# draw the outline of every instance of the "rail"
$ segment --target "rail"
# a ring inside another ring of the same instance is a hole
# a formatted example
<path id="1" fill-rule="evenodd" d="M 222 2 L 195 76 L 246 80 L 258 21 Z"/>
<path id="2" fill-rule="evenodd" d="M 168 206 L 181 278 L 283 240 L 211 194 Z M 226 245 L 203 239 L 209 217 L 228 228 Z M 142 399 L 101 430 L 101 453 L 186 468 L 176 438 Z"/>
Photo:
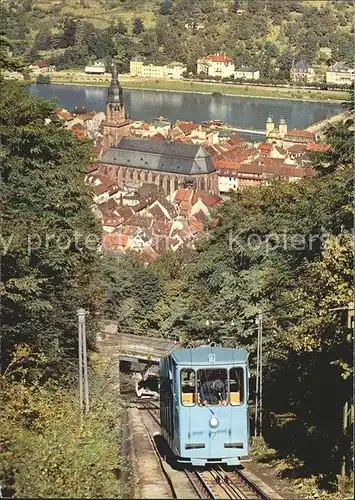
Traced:
<path id="1" fill-rule="evenodd" d="M 231 470 L 227 470 L 220 466 L 219 467 L 201 471 L 197 470 L 192 470 L 186 469 L 185 472 L 196 492 L 200 498 L 221 499 L 241 499 L 239 500 L 252 499 L 269 500 L 269 496 L 254 483 L 243 474 L 239 469 Z"/>
<path id="2" fill-rule="evenodd" d="M 233 499 L 246 500 L 250 499 L 267 500 L 271 498 L 256 484 L 244 474 L 242 470 L 234 468 L 230 469 L 221 465 L 212 468 L 200 470 L 196 469 L 186 468 L 183 471 L 200 499 Z M 146 410 L 157 425 L 160 426 L 160 420 L 155 413 L 160 409 L 158 405 L 152 401 L 147 402 L 139 400 L 138 403 Z M 157 457 L 172 490 L 174 493 L 174 488 L 171 479 L 163 467 L 163 462 L 157 447 L 146 424 L 144 424 Z"/>

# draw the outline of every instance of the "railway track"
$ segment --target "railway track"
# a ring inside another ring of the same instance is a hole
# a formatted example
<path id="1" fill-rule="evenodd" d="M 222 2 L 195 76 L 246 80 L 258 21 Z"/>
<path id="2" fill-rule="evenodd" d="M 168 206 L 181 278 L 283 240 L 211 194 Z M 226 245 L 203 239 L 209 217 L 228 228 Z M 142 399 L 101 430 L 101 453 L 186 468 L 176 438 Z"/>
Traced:
<path id="1" fill-rule="evenodd" d="M 213 499 L 270 500 L 270 497 L 258 486 L 253 482 L 239 469 L 231 469 L 221 466 L 207 469 L 185 469 L 182 471 L 188 479 L 199 499 Z M 144 401 L 141 400 L 133 402 L 140 404 L 142 408 L 146 411 L 154 422 L 154 427 L 160 428 L 159 407 L 154 401 Z M 162 459 L 152 436 L 152 431 L 151 427 L 144 424 L 153 446 L 155 452 L 163 470 Z M 174 493 L 174 487 L 168 475 L 164 472 L 169 483 L 170 488 Z M 178 498 L 175 494 L 174 498 Z"/>
<path id="2" fill-rule="evenodd" d="M 250 500 L 254 499 L 261 500 L 269 500 L 269 497 L 256 485 L 245 476 L 242 471 L 237 469 L 233 470 L 227 470 L 220 466 L 216 468 L 208 470 L 185 470 L 185 473 L 193 486 L 200 499 L 237 499 Z"/>

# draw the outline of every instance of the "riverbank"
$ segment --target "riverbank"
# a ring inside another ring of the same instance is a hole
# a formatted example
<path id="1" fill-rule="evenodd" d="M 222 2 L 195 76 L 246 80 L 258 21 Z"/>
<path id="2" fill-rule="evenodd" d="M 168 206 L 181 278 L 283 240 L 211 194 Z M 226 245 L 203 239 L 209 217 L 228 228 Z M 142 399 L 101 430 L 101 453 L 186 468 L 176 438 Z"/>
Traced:
<path id="1" fill-rule="evenodd" d="M 234 96 L 260 98 L 280 99 L 325 102 L 337 102 L 347 100 L 347 92 L 339 91 L 327 91 L 315 89 L 280 88 L 260 86 L 240 85 L 224 83 L 213 83 L 183 80 L 157 80 L 133 78 L 126 75 L 120 75 L 122 86 L 127 89 L 134 89 L 164 91 L 206 94 L 211 94 L 215 92 L 220 93 L 226 96 Z M 93 77 L 80 73 L 58 73 L 51 74 L 51 84 L 58 84 L 101 86 L 108 87 L 110 78 L 98 76 Z"/>

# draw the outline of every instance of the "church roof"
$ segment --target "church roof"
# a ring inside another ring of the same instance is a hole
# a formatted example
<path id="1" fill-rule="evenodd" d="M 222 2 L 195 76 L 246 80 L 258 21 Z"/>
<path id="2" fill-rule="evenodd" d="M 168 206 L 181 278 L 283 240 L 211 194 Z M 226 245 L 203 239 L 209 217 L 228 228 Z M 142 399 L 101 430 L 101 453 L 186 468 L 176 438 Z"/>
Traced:
<path id="1" fill-rule="evenodd" d="M 110 148 L 101 160 L 101 163 L 106 163 L 110 164 L 161 172 L 174 173 L 184 175 L 191 175 L 206 174 L 214 172 L 215 168 L 210 154 L 200 145 L 181 143 L 157 141 L 149 139 L 138 139 L 122 138 L 118 145 Z"/>

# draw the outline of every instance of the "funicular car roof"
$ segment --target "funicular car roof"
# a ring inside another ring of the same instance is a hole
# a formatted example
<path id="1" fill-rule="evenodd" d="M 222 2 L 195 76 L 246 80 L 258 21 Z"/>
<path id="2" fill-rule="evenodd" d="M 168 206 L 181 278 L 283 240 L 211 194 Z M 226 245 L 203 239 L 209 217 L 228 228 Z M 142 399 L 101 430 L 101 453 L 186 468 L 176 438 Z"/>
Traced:
<path id="1" fill-rule="evenodd" d="M 221 347 L 204 346 L 204 347 L 191 348 L 175 350 L 171 353 L 172 358 L 174 359 L 177 365 L 192 366 L 208 366 L 211 368 L 214 366 L 219 366 L 241 364 L 246 364 L 248 357 L 248 351 L 244 349 L 229 348 Z M 213 361 L 211 361 L 210 354 L 214 354 Z"/>

